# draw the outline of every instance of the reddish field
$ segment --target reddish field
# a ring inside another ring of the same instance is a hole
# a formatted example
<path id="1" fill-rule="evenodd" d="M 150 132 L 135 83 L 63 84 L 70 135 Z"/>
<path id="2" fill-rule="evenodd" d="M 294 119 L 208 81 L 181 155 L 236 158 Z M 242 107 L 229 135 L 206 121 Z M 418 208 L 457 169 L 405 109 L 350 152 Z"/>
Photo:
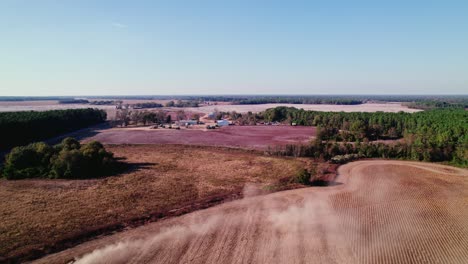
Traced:
<path id="1" fill-rule="evenodd" d="M 374 160 L 349 163 L 339 168 L 338 184 L 333 186 L 305 188 L 249 198 L 232 202 L 183 216 L 147 225 L 114 235 L 87 242 L 76 247 L 42 259 L 37 263 L 67 263 L 74 258 L 79 263 L 293 263 L 468 263 L 468 170 L 427 163 Z"/>
<path id="2" fill-rule="evenodd" d="M 177 144 L 200 145 L 240 147 L 263 149 L 272 145 L 282 145 L 294 143 L 306 143 L 314 136 L 316 131 L 315 127 L 270 126 L 231 126 L 213 130 L 185 129 L 178 130 L 160 129 L 149 130 L 151 129 L 131 129 L 127 128 L 121 129 L 119 128 L 115 129 L 103 130 L 96 135 L 85 140 L 97 140 L 106 144 Z"/>

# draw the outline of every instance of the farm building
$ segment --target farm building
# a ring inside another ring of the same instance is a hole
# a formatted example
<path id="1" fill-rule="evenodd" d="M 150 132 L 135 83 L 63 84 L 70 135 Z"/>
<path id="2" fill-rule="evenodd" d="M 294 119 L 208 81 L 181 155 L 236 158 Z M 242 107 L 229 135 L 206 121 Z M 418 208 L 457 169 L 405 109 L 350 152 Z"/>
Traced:
<path id="1" fill-rule="evenodd" d="M 195 125 L 197 124 L 197 120 L 181 120 L 177 122 L 179 123 L 178 124 L 181 126 Z"/>
<path id="2" fill-rule="evenodd" d="M 229 126 L 229 121 L 227 120 L 218 120 L 216 121 L 218 125 L 218 126 L 222 127 L 223 126 Z"/>

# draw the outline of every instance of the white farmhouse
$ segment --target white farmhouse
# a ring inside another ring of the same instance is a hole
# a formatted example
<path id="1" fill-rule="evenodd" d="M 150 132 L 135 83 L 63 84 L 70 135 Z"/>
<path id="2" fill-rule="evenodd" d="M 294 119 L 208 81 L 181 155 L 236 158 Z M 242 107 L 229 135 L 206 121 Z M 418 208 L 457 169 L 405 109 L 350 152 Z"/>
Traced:
<path id="1" fill-rule="evenodd" d="M 227 120 L 218 120 L 215 122 L 219 125 L 218 126 L 222 127 L 223 126 L 229 126 L 229 121 Z"/>
<path id="2" fill-rule="evenodd" d="M 178 123 L 180 126 L 184 126 L 195 125 L 197 124 L 197 120 L 182 120 L 178 121 Z"/>

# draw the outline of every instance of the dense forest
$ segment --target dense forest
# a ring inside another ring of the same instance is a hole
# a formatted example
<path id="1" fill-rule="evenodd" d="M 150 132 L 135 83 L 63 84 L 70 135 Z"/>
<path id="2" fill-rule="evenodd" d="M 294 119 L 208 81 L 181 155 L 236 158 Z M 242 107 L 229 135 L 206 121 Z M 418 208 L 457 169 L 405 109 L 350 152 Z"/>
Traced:
<path id="1" fill-rule="evenodd" d="M 199 106 L 199 102 L 198 101 L 190 100 L 186 101 L 178 100 L 177 102 L 171 101 L 167 102 L 165 106 L 168 107 L 197 107 Z"/>
<path id="2" fill-rule="evenodd" d="M 120 165 L 110 152 L 106 151 L 104 147 L 101 143 L 94 141 L 81 145 L 75 138 L 65 138 L 61 143 L 54 146 L 51 146 L 43 142 L 33 143 L 28 145 L 13 148 L 10 153 L 6 155 L 5 162 L 1 173 L 5 178 L 10 179 L 41 178 L 50 178 L 54 179 L 58 178 L 77 179 L 99 177 L 109 175 L 116 172 L 120 169 Z"/>
<path id="3" fill-rule="evenodd" d="M 440 108 L 468 108 L 468 97 L 463 95 L 459 96 L 408 96 L 386 95 L 379 96 L 377 95 L 362 96 L 358 95 L 354 96 L 350 95 L 339 95 L 333 96 L 329 95 L 325 96 L 306 96 L 254 96 L 243 98 L 232 99 L 232 102 L 238 104 L 255 104 L 278 103 L 310 104 L 324 104 L 347 105 L 354 105 L 372 102 L 404 102 L 404 104 L 411 108 L 421 109 L 426 110 Z"/>
<path id="4" fill-rule="evenodd" d="M 132 110 L 127 108 L 117 110 L 115 124 L 121 126 L 136 125 L 143 124 L 141 125 L 154 124 L 161 124 L 165 122 L 170 124 L 171 120 L 171 116 L 166 114 L 167 113 L 161 110 L 155 112 L 143 110 L 144 111 Z M 177 116 L 184 116 L 180 119 L 186 119 L 184 111 L 178 111 Z"/>
<path id="5" fill-rule="evenodd" d="M 419 101 L 403 104 L 411 108 L 427 110 L 428 110 L 440 108 L 458 108 L 463 109 L 468 108 L 468 100 L 456 100 L 451 102 L 436 100 L 428 100 L 426 101 Z"/>
<path id="6" fill-rule="evenodd" d="M 39 112 L 32 111 L 16 112 L 6 112 L 0 113 L 0 129 L 1 133 L 0 142 L 0 149 L 3 150 L 16 146 L 25 145 L 34 142 L 47 139 L 64 133 L 83 128 L 106 121 L 106 112 L 102 110 L 88 108 L 88 109 L 55 110 Z"/>
<path id="7" fill-rule="evenodd" d="M 364 100 L 358 100 L 350 98 L 332 98 L 334 97 L 323 98 L 304 96 L 284 97 L 286 96 L 270 97 L 259 97 L 237 100 L 239 101 L 234 101 L 238 104 L 256 104 L 279 103 L 304 104 L 324 104 L 347 105 L 354 105 L 361 104 L 365 102 Z"/>
<path id="8" fill-rule="evenodd" d="M 74 99 L 74 97 L 66 96 L 0 96 L 0 101 L 38 101 L 63 100 L 67 100 Z"/>
<path id="9" fill-rule="evenodd" d="M 381 112 L 371 113 L 318 112 L 286 107 L 279 107 L 266 110 L 263 114 L 264 119 L 269 122 L 276 121 L 299 125 L 318 126 L 317 138 L 316 142 L 306 147 L 300 147 L 288 146 L 289 150 L 282 150 L 289 154 L 311 156 L 321 156 L 326 159 L 330 159 L 337 155 L 358 154 L 367 157 L 400 158 L 405 159 L 431 161 L 447 161 L 460 166 L 468 166 L 468 111 L 461 109 L 438 109 L 415 113 L 385 113 Z M 387 139 L 401 139 L 392 142 L 380 143 L 371 141 Z"/>
<path id="10" fill-rule="evenodd" d="M 62 99 L 64 100 L 59 100 L 58 103 L 61 104 L 88 104 L 89 102 L 88 100 L 82 99 Z"/>
<path id="11" fill-rule="evenodd" d="M 89 104 L 92 105 L 118 105 L 123 103 L 122 101 L 106 100 L 99 100 L 95 101 L 90 101 Z"/>
<path id="12" fill-rule="evenodd" d="M 163 107 L 163 105 L 159 103 L 151 102 L 146 102 L 144 103 L 138 103 L 131 105 L 133 108 L 159 108 Z"/>

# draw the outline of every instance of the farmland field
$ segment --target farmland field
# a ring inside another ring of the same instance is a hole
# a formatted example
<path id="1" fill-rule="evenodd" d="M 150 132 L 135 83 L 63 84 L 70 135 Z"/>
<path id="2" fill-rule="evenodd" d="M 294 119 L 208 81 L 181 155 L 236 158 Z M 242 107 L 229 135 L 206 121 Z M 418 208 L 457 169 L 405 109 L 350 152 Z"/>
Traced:
<path id="1" fill-rule="evenodd" d="M 59 104 L 58 101 L 0 101 L 0 112 L 28 111 L 40 111 L 55 110 L 70 109 L 93 108 L 97 108 L 105 110 L 114 110 L 116 106 L 108 105 L 99 105 L 77 104 Z"/>
<path id="2" fill-rule="evenodd" d="M 251 151 L 206 147 L 148 145 L 126 145 L 122 146 L 106 146 L 119 157 L 125 157 L 132 166 L 129 171 L 116 176 L 92 180 L 55 180 L 35 179 L 15 181 L 0 180 L 0 200 L 2 201 L 0 209 L 0 263 L 4 257 L 32 256 L 43 254 L 52 248 L 69 246 L 74 241 L 110 231 L 120 230 L 128 226 L 137 225 L 164 217 L 178 215 L 209 206 L 242 195 L 245 184 L 252 184 L 260 189 L 286 187 L 282 180 L 292 178 L 300 168 L 304 167 L 304 162 L 298 159 L 267 157 Z"/>
<path id="3" fill-rule="evenodd" d="M 270 108 L 273 108 L 281 106 L 294 107 L 300 109 L 317 111 L 332 112 L 375 112 L 379 111 L 388 112 L 397 112 L 402 111 L 411 113 L 421 111 L 417 109 L 411 109 L 399 103 L 395 102 L 396 103 L 368 103 L 356 105 L 343 105 L 321 104 L 266 104 L 244 105 L 229 105 L 231 104 L 217 105 L 203 106 L 195 108 L 193 107 L 184 108 L 184 110 L 189 111 L 208 113 L 216 110 L 225 112 L 234 111 L 241 113 L 245 113 L 249 111 L 254 112 L 260 112 Z"/>
<path id="4" fill-rule="evenodd" d="M 374 112 L 378 111 L 389 112 L 397 112 L 401 111 L 408 112 L 417 112 L 422 110 L 415 109 L 411 109 L 397 102 L 387 103 L 368 103 L 356 105 L 342 105 L 320 104 L 266 104 L 244 105 L 236 105 L 219 102 L 218 105 L 212 105 L 196 107 L 186 107 L 182 108 L 170 107 L 164 107 L 161 109 L 172 111 L 183 110 L 187 112 L 195 112 L 208 113 L 216 110 L 225 112 L 230 111 L 236 111 L 240 113 L 244 113 L 249 111 L 254 112 L 260 112 L 270 108 L 274 108 L 280 106 L 285 106 L 294 107 L 305 110 L 324 111 L 338 112 L 342 111 L 347 112 Z M 97 108 L 105 110 L 112 116 L 115 114 L 115 106 L 111 105 L 68 104 L 60 104 L 56 101 L 22 101 L 16 102 L 0 101 L 0 112 L 23 111 L 41 111 L 61 109 L 86 108 Z M 165 103 L 169 100 L 124 100 L 124 104 L 144 103 L 146 102 Z"/>
<path id="5" fill-rule="evenodd" d="M 227 203 L 208 209 L 144 226 L 114 235 L 91 241 L 37 261 L 37 263 L 62 263 L 75 259 L 80 263 L 207 263 L 306 263 L 311 261 L 319 263 L 468 263 L 468 174 L 468 170 L 428 163 L 378 160 L 369 160 L 350 163 L 339 168 L 339 174 L 336 185 L 327 187 L 315 187 L 286 191 Z"/>
<path id="6" fill-rule="evenodd" d="M 189 129 L 173 130 L 168 129 L 128 128 L 117 128 L 98 131 L 98 134 L 85 140 L 96 140 L 108 144 L 179 144 L 198 145 L 221 146 L 237 147 L 263 149 L 272 145 L 281 145 L 295 143 L 308 143 L 315 135 L 316 131 L 315 127 L 270 126 L 269 126 L 231 126 L 213 130 Z"/>

